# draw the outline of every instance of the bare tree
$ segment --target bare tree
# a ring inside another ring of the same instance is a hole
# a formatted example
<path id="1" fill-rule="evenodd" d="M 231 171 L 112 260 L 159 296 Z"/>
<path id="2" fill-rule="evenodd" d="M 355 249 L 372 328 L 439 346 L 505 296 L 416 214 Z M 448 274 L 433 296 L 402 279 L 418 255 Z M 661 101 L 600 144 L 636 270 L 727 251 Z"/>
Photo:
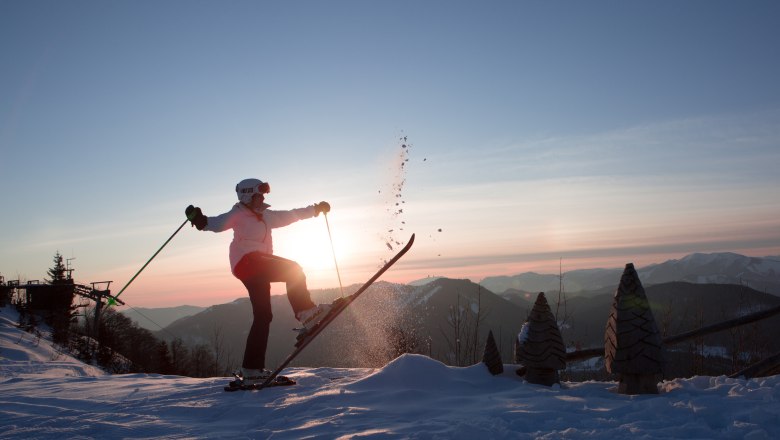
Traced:
<path id="1" fill-rule="evenodd" d="M 469 363 L 477 363 L 480 355 L 479 332 L 479 326 L 488 314 L 483 312 L 481 305 L 481 290 L 476 303 L 472 303 L 465 297 L 465 305 L 461 305 L 461 295 L 457 294 L 455 307 L 450 306 L 447 319 L 450 331 L 440 330 L 449 347 L 449 351 L 445 356 L 450 364 L 463 367 Z M 476 306 L 476 310 L 471 309 Z"/>
<path id="2" fill-rule="evenodd" d="M 555 318 L 559 328 L 564 329 L 566 324 L 571 318 L 568 312 L 568 303 L 565 292 L 564 285 L 564 274 L 562 271 L 562 258 L 559 259 L 559 289 L 556 304 Z"/>
<path id="3" fill-rule="evenodd" d="M 232 362 L 232 352 L 229 345 L 225 340 L 225 335 L 222 326 L 215 323 L 212 332 L 211 344 L 213 351 L 213 362 L 212 375 L 217 376 L 230 373 L 229 369 Z"/>
<path id="4" fill-rule="evenodd" d="M 479 333 L 480 315 L 482 311 L 481 306 L 481 287 L 482 286 L 478 285 L 477 300 L 477 314 L 473 336 L 472 359 L 472 364 L 477 363 L 478 355 L 479 337 Z"/>

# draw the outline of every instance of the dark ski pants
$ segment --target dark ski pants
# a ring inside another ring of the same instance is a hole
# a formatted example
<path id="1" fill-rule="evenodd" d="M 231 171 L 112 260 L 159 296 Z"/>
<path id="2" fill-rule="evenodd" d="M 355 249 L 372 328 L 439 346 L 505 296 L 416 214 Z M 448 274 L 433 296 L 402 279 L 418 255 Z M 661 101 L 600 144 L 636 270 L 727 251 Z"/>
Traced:
<path id="1" fill-rule="evenodd" d="M 305 275 L 301 267 L 296 262 L 272 255 L 253 252 L 243 257 L 235 267 L 234 274 L 246 287 L 251 301 L 253 313 L 253 322 L 248 335 L 242 364 L 243 368 L 260 369 L 265 368 L 265 358 L 271 322 L 273 317 L 271 308 L 270 291 L 272 282 L 286 282 L 288 299 L 295 314 L 315 306 L 310 297 L 310 293 L 307 288 Z"/>

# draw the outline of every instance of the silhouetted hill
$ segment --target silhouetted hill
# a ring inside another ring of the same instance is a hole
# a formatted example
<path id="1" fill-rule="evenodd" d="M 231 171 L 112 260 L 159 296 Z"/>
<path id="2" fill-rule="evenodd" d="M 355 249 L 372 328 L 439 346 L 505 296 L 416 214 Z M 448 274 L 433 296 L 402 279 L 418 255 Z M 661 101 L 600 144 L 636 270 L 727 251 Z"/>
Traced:
<path id="1" fill-rule="evenodd" d="M 416 351 L 445 359 L 460 354 L 473 355 L 475 341 L 472 335 L 468 343 L 456 351 L 456 320 L 464 333 L 467 324 L 472 332 L 475 327 L 477 310 L 482 312 L 476 343 L 480 357 L 488 330 L 492 329 L 506 356 L 510 356 L 514 338 L 524 321 L 530 306 L 518 306 L 467 280 L 454 280 L 442 278 L 421 286 L 410 286 L 379 282 L 370 288 L 318 337 L 317 343 L 310 346 L 293 364 L 303 366 L 380 366 L 397 355 L 398 346 L 394 345 L 401 332 L 416 339 Z M 213 306 L 196 315 L 180 319 L 158 334 L 162 338 L 170 340 L 175 335 L 190 345 L 198 344 L 219 345 L 224 349 L 223 359 L 229 359 L 231 364 L 240 366 L 245 342 L 252 319 L 250 303 L 247 297 L 230 303 Z M 266 364 L 273 365 L 282 361 L 294 346 L 296 333 L 291 330 L 298 326 L 285 295 L 272 296 L 273 318 Z M 340 294 L 337 289 L 311 291 L 315 302 L 329 302 Z M 344 290 L 348 295 L 360 286 L 350 286 Z"/>
<path id="2" fill-rule="evenodd" d="M 318 344 L 313 344 L 296 359 L 292 366 L 340 366 L 383 365 L 387 360 L 382 357 L 384 331 L 398 316 L 398 296 L 412 288 L 405 286 L 379 282 L 369 289 L 318 337 Z M 173 336 L 181 337 L 187 344 L 206 344 L 214 346 L 217 340 L 224 351 L 223 358 L 236 367 L 240 366 L 248 332 L 252 322 L 251 305 L 248 298 L 241 298 L 230 303 L 213 306 L 196 315 L 179 320 L 157 335 L 162 338 L 170 340 Z M 293 329 L 301 326 L 294 316 L 286 295 L 273 295 L 271 299 L 273 316 L 267 350 L 267 366 L 272 366 L 281 362 L 293 348 L 297 334 Z M 339 289 L 312 290 L 312 299 L 318 303 L 330 302 L 340 295 Z M 359 285 L 345 287 L 345 295 L 354 292 Z"/>
<path id="3" fill-rule="evenodd" d="M 467 280 L 458 280 L 441 278 L 422 286 L 417 287 L 409 296 L 413 299 L 408 306 L 406 312 L 407 325 L 414 325 L 417 333 L 428 340 L 421 352 L 452 364 L 465 365 L 474 363 L 481 358 L 488 332 L 492 330 L 500 351 L 507 361 L 511 358 L 515 338 L 530 311 L 531 304 L 523 298 L 515 298 L 514 302 L 501 297 L 479 285 Z"/>

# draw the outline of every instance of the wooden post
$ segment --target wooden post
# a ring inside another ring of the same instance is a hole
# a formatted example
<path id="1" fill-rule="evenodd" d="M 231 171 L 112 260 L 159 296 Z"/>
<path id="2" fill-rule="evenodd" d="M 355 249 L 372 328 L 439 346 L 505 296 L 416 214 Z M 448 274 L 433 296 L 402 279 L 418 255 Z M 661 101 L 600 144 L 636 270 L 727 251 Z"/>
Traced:
<path id="1" fill-rule="evenodd" d="M 605 362 L 606 370 L 619 376 L 618 392 L 622 394 L 658 394 L 657 384 L 662 374 L 662 344 L 659 332 L 646 295 L 633 264 L 629 263 L 626 266 L 615 294 L 605 333 Z"/>
<path id="2" fill-rule="evenodd" d="M 102 310 L 103 304 L 101 296 L 97 296 L 95 308 L 94 313 L 93 336 L 94 340 L 99 343 L 100 339 L 99 337 L 100 329 L 99 324 L 100 326 L 100 315 Z"/>

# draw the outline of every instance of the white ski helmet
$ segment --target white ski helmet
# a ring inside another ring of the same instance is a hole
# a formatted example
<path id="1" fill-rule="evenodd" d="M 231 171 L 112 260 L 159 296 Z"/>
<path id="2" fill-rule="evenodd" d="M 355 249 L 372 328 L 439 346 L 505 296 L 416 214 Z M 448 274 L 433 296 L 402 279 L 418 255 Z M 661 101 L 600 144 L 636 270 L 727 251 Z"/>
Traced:
<path id="1" fill-rule="evenodd" d="M 246 204 L 250 203 L 254 194 L 263 194 L 270 193 L 270 186 L 269 184 L 258 179 L 251 178 L 240 181 L 236 186 L 236 191 L 239 201 Z"/>

